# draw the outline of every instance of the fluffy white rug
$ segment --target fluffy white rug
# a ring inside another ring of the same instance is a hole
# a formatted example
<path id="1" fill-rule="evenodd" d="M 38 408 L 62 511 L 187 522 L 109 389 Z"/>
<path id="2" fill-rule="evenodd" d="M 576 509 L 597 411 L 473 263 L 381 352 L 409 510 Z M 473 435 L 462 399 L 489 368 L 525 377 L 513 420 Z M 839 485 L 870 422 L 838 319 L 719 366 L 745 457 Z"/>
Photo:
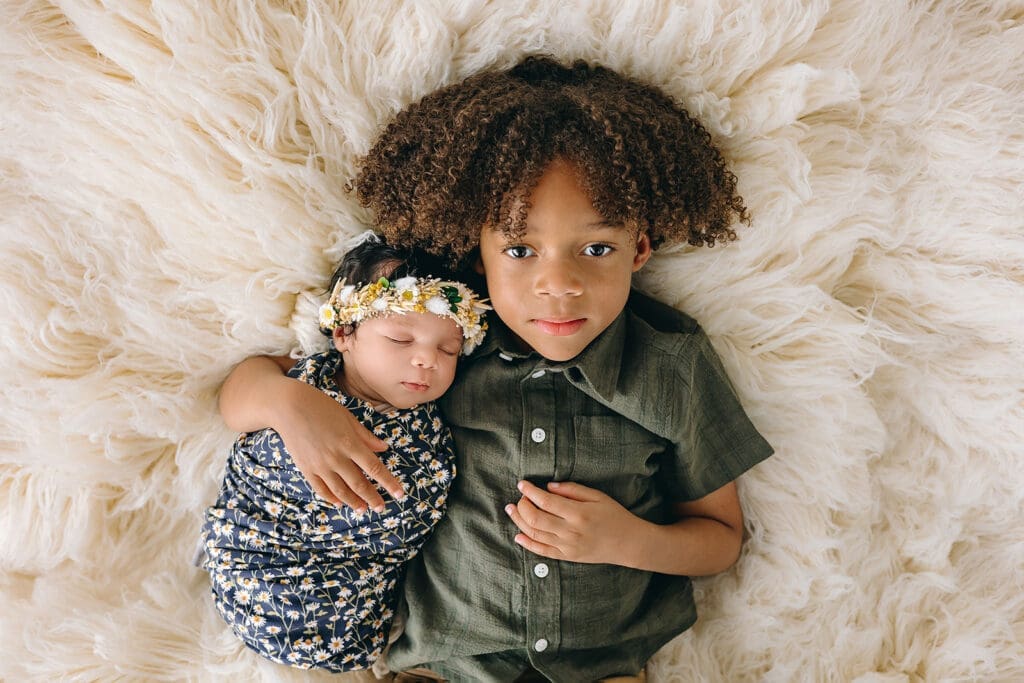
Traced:
<path id="1" fill-rule="evenodd" d="M 294 349 L 316 339 L 308 293 L 322 287 L 347 238 L 364 229 L 368 217 L 342 189 L 357 157 L 393 112 L 429 91 L 491 65 L 510 65 L 530 51 L 595 60 L 660 85 L 697 113 L 727 150 L 756 221 L 728 248 L 668 250 L 656 256 L 640 280 L 652 293 L 696 316 L 712 335 L 755 422 L 778 449 L 776 456 L 740 480 L 750 537 L 735 569 L 698 584 L 703 619 L 651 662 L 651 681 L 1020 681 L 1024 670 L 1024 2 L 922 2 L 793 0 L 677 2 L 376 2 L 7 0 L 0 7 L 0 184 L 3 407 L 0 417 L 1 680 L 301 680 L 309 677 L 265 662 L 237 645 L 208 603 L 205 575 L 190 564 L 201 511 L 214 494 L 230 439 L 215 410 L 218 387 L 233 365 L 250 354 Z"/>

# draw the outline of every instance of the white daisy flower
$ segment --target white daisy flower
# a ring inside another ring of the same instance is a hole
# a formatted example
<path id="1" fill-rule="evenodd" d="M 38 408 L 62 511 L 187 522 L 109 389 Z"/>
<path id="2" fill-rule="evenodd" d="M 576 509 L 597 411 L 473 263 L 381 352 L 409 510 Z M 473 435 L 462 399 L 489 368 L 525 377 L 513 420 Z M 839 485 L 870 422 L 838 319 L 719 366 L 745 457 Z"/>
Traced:
<path id="1" fill-rule="evenodd" d="M 320 327 L 327 328 L 333 328 L 336 318 L 335 308 L 329 304 L 325 304 L 320 307 L 319 314 L 319 321 Z"/>
<path id="2" fill-rule="evenodd" d="M 425 303 L 425 307 L 428 311 L 437 315 L 447 315 L 450 311 L 450 305 L 447 299 L 437 296 L 429 298 Z"/>
<path id="3" fill-rule="evenodd" d="M 400 301 L 407 302 L 414 302 L 420 295 L 420 290 L 418 286 L 416 277 L 409 276 L 398 279 L 393 283 L 397 297 Z"/>

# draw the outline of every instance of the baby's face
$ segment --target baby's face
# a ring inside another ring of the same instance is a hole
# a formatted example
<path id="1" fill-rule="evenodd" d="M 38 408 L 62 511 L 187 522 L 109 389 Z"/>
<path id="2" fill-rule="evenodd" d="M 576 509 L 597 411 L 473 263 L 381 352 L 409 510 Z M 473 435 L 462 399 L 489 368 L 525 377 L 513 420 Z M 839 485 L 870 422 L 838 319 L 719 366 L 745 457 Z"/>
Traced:
<path id="1" fill-rule="evenodd" d="M 334 340 L 336 348 L 343 353 L 344 362 L 343 373 L 346 391 L 375 404 L 385 403 L 398 408 L 407 408 L 439 398 L 452 384 L 463 340 L 461 330 L 455 321 L 430 313 L 406 313 L 371 319 L 360 323 L 353 333 L 346 336 L 336 333 Z"/>
<path id="2" fill-rule="evenodd" d="M 579 185 L 569 164 L 556 159 L 547 169 L 529 198 L 530 206 L 526 221 L 526 234 L 511 243 L 502 232 L 485 226 L 480 236 L 480 267 L 486 278 L 490 300 L 496 314 L 525 345 L 551 360 L 564 361 L 575 357 L 609 326 L 624 308 L 630 289 L 631 277 L 650 257 L 652 247 L 646 234 L 636 237 L 622 225 L 609 224 L 594 208 L 589 197 Z"/>

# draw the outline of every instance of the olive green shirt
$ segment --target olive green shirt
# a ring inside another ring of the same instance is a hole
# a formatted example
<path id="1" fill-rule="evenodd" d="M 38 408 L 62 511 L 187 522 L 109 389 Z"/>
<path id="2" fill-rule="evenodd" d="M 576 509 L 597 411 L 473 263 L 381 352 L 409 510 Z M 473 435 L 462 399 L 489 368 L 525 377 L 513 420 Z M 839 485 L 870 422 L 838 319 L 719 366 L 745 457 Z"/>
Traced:
<path id="1" fill-rule="evenodd" d="M 635 514 L 654 523 L 673 522 L 672 503 L 699 499 L 730 482 L 773 452 L 747 418 L 707 337 L 691 318 L 635 293 L 628 308 L 581 354 L 568 362 L 553 362 L 518 349 L 509 330 L 493 315 L 489 337 L 461 370 L 455 384 L 439 402 L 455 437 L 458 473 L 450 492 L 448 513 L 422 551 L 409 565 L 405 593 L 409 612 L 404 635 L 395 644 L 387 660 L 393 670 L 425 664 L 453 678 L 510 680 L 530 666 L 555 681 L 593 680 L 617 674 L 636 674 L 658 648 L 695 623 L 696 612 L 689 578 L 635 570 L 612 564 L 587 564 L 553 560 L 534 555 L 512 541 L 517 529 L 502 509 L 521 498 L 515 484 L 523 478 L 542 486 L 551 481 L 573 481 L 603 491 Z M 458 665 L 473 657 L 472 667 Z"/>

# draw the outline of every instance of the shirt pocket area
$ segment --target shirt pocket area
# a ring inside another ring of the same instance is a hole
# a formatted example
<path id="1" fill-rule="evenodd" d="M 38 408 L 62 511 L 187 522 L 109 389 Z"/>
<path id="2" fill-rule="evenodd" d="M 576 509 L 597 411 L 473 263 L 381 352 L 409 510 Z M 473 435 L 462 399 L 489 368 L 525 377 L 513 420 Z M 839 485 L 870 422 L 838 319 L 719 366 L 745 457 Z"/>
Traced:
<path id="1" fill-rule="evenodd" d="M 575 435 L 573 459 L 570 479 L 585 485 L 601 488 L 599 484 L 634 478 L 650 478 L 656 473 L 658 457 L 670 447 L 669 442 L 623 417 L 616 415 L 587 416 L 579 414 L 573 418 Z"/>
<path id="2" fill-rule="evenodd" d="M 574 416 L 575 433 L 573 466 L 568 480 L 602 491 L 634 514 L 653 522 L 663 523 L 668 513 L 667 501 L 659 481 L 659 468 L 672 455 L 673 449 L 671 442 L 618 415 Z"/>

